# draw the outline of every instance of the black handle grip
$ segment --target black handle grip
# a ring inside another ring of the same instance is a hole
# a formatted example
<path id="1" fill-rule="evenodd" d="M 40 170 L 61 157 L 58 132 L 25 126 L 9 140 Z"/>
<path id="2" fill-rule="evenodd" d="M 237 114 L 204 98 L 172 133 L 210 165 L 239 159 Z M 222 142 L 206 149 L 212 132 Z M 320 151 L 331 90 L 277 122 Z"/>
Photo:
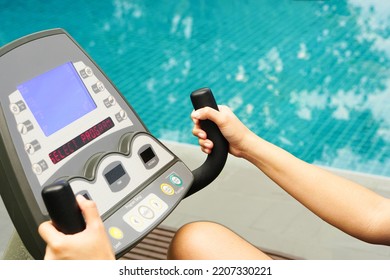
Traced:
<path id="1" fill-rule="evenodd" d="M 212 151 L 207 157 L 205 162 L 201 166 L 191 172 L 194 174 L 194 181 L 186 196 L 187 197 L 202 189 L 211 183 L 221 172 L 225 164 L 227 159 L 229 146 L 227 141 L 222 134 L 216 124 L 209 120 L 203 120 L 199 122 L 201 127 L 207 134 L 207 138 L 211 140 L 214 144 Z M 191 93 L 191 100 L 195 110 L 208 106 L 218 111 L 218 107 L 210 88 L 201 88 Z"/>
<path id="2" fill-rule="evenodd" d="M 68 182 L 64 181 L 61 181 L 44 187 L 41 193 L 44 202 L 48 212 L 52 220 L 53 225 L 60 231 L 66 234 L 72 234 L 83 231 L 85 229 L 86 225 L 80 209 L 76 200 L 73 192 Z"/>

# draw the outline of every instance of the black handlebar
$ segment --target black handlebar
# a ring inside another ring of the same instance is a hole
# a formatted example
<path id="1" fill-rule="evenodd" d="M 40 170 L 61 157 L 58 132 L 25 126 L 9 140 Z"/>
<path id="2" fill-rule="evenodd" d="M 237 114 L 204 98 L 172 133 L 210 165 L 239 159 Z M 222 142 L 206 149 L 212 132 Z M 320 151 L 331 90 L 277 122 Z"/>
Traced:
<path id="1" fill-rule="evenodd" d="M 43 188 L 41 193 L 46 207 L 51 218 L 53 225 L 60 231 L 66 234 L 72 234 L 83 231 L 86 227 L 85 221 L 82 214 L 77 202 L 74 194 L 68 182 L 66 181 L 60 181 L 53 184 L 47 186 Z"/>
<path id="2" fill-rule="evenodd" d="M 202 120 L 200 123 L 201 128 L 206 132 L 207 136 L 214 144 L 212 151 L 207 157 L 205 162 L 201 166 L 191 172 L 194 174 L 194 181 L 186 196 L 187 197 L 202 189 L 211 183 L 221 172 L 225 164 L 227 159 L 229 146 L 227 141 L 222 134 L 216 124 L 209 120 Z M 195 110 L 208 106 L 218 111 L 218 107 L 210 88 L 201 88 L 191 93 L 191 100 Z"/>

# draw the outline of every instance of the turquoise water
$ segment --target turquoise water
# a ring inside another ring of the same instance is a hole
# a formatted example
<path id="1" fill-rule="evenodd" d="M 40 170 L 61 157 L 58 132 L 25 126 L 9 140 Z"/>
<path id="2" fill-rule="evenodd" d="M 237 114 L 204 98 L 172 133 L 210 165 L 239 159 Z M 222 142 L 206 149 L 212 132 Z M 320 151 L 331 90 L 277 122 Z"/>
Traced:
<path id="1" fill-rule="evenodd" d="M 282 147 L 306 161 L 322 165 L 380 175 L 390 176 L 390 4 L 379 0 L 322 1 L 264 0 L 198 0 L 156 1 L 152 0 L 74 1 L 0 1 L 0 45 L 32 32 L 57 27 L 65 28 L 83 47 L 105 71 L 133 106 L 151 131 L 159 138 L 196 144 L 196 140 L 191 133 L 192 126 L 189 116 L 192 109 L 189 99 L 190 92 L 206 85 L 212 89 L 219 103 L 229 105 L 245 124 L 262 137 Z"/>

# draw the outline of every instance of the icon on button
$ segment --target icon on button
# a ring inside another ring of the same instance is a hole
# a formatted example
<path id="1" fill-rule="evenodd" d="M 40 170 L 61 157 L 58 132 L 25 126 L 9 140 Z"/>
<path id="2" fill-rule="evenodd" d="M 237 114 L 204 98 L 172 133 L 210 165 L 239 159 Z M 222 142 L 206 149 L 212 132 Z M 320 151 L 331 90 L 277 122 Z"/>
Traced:
<path id="1" fill-rule="evenodd" d="M 38 141 L 36 140 L 35 140 L 31 142 L 26 144 L 25 147 L 25 151 L 29 154 L 31 155 L 35 153 L 35 151 L 39 150 L 41 147 Z"/>
<path id="2" fill-rule="evenodd" d="M 179 176 L 175 174 L 171 174 L 169 178 L 172 183 L 177 186 L 181 186 L 183 182 L 182 183 L 182 179 Z"/>
<path id="3" fill-rule="evenodd" d="M 153 208 L 157 210 L 163 209 L 162 208 L 163 206 L 161 202 L 159 202 L 161 201 L 155 198 L 152 198 L 149 202 L 149 203 L 152 207 Z"/>
<path id="4" fill-rule="evenodd" d="M 141 227 L 143 224 L 142 220 L 139 217 L 135 216 L 131 216 L 129 220 L 132 226 L 133 225 L 135 227 Z"/>
<path id="5" fill-rule="evenodd" d="M 97 93 L 101 92 L 105 90 L 104 84 L 100 81 L 99 80 L 96 84 L 92 85 L 92 90 L 96 93 Z"/>
<path id="6" fill-rule="evenodd" d="M 147 206 L 143 205 L 138 208 L 138 210 L 139 214 L 143 217 L 147 219 L 153 219 L 155 215 L 154 214 L 153 210 Z"/>
<path id="7" fill-rule="evenodd" d="M 24 135 L 25 134 L 29 131 L 33 129 L 34 128 L 32 123 L 30 122 L 32 121 L 26 121 L 22 123 L 19 123 L 17 126 L 19 132 Z"/>
<path id="8" fill-rule="evenodd" d="M 160 185 L 160 187 L 163 193 L 165 193 L 167 195 L 173 195 L 175 193 L 174 189 L 171 185 L 164 183 Z"/>
<path id="9" fill-rule="evenodd" d="M 87 67 L 83 69 L 79 72 L 83 79 L 93 76 L 93 72 L 91 68 L 89 67 Z"/>

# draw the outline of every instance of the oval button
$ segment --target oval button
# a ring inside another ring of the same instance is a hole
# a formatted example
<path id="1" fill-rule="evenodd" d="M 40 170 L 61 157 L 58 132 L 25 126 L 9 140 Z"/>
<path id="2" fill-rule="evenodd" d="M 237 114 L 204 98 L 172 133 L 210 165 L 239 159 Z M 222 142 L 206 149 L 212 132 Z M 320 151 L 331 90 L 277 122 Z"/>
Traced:
<path id="1" fill-rule="evenodd" d="M 164 183 L 160 185 L 160 187 L 163 193 L 167 195 L 173 195 L 175 193 L 174 189 L 171 185 Z"/>
<path id="2" fill-rule="evenodd" d="M 138 212 L 139 212 L 141 216 L 147 219 L 153 219 L 154 217 L 154 213 L 152 209 L 147 206 L 143 206 L 145 205 L 138 207 Z"/>
<path id="3" fill-rule="evenodd" d="M 122 230 L 117 227 L 110 227 L 108 231 L 109 231 L 110 236 L 113 237 L 113 238 L 118 240 L 123 238 L 123 234 Z"/>

